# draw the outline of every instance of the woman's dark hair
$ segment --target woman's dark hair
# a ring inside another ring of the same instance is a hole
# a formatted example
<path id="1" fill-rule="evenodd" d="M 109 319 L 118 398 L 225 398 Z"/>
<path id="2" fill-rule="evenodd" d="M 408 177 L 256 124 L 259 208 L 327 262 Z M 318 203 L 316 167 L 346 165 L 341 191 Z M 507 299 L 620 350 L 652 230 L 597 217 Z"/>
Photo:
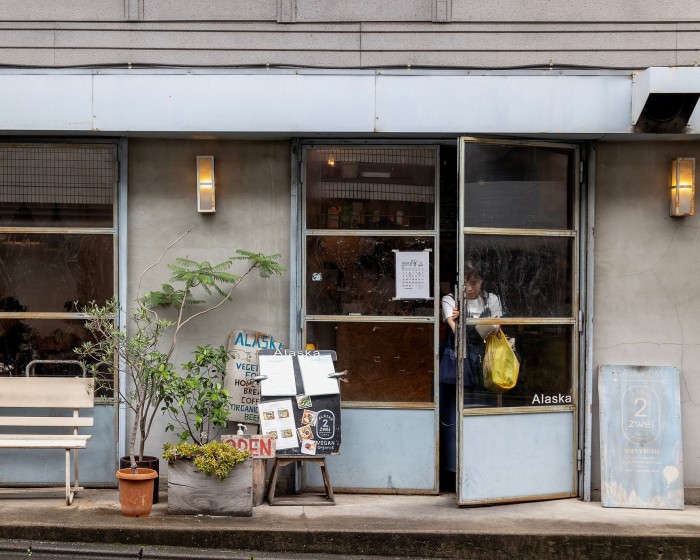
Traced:
<path id="1" fill-rule="evenodd" d="M 475 262 L 471 260 L 467 260 L 464 264 L 464 272 L 465 282 L 473 279 L 481 279 L 483 278 L 480 271 Z"/>

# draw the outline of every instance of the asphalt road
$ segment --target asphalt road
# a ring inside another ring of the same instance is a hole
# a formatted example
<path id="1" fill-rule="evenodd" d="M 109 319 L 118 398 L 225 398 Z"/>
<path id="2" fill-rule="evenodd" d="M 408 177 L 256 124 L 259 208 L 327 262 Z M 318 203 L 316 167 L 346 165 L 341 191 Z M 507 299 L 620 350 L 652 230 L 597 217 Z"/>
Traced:
<path id="1" fill-rule="evenodd" d="M 403 557 L 305 554 L 294 553 L 274 554 L 250 551 L 182 548 L 111 544 L 60 543 L 52 542 L 29 542 L 17 540 L 0 540 L 0 559 L 5 560 L 154 560 L 196 560 L 200 559 L 215 560 L 383 560 L 407 560 Z M 410 560 L 431 560 L 426 558 L 416 558 Z"/>

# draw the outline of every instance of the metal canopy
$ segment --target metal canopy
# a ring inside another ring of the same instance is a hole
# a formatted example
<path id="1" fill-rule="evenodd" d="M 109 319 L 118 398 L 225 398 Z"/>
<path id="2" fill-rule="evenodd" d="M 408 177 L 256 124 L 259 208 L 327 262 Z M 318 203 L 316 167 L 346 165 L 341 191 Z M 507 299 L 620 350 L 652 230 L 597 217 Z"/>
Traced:
<path id="1" fill-rule="evenodd" d="M 0 131 L 26 133 L 72 133 L 167 136 L 212 134 L 217 137 L 264 135 L 300 136 L 313 134 L 348 135 L 444 135 L 461 134 L 594 137 L 609 136 L 641 137 L 644 130 L 635 127 L 649 98 L 662 94 L 700 96 L 700 68 L 652 68 L 642 71 L 569 71 L 553 70 L 489 72 L 407 70 L 230 70 L 220 69 L 0 70 Z M 700 115 L 689 115 L 684 135 L 700 129 Z"/>

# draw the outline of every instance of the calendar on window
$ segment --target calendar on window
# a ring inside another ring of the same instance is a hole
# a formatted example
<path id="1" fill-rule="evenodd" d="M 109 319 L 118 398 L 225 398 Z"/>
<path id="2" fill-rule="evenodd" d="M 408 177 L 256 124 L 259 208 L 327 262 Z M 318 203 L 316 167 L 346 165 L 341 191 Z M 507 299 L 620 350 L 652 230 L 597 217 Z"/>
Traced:
<path id="1" fill-rule="evenodd" d="M 396 262 L 395 263 L 396 295 L 395 299 L 430 299 L 430 276 L 429 251 L 410 252 L 406 251 L 395 251 Z"/>

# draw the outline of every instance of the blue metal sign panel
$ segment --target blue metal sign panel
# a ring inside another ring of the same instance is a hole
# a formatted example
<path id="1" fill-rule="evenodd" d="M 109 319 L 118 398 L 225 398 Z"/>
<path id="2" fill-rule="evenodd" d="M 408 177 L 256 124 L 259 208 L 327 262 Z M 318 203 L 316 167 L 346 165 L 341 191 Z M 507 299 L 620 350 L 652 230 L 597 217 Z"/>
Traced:
<path id="1" fill-rule="evenodd" d="M 683 509 L 684 503 L 681 432 L 679 370 L 673 367 L 620 366 L 600 366 L 598 383 L 600 406 L 600 424 L 602 487 L 602 504 L 606 507 L 617 507 L 667 509 Z"/>

